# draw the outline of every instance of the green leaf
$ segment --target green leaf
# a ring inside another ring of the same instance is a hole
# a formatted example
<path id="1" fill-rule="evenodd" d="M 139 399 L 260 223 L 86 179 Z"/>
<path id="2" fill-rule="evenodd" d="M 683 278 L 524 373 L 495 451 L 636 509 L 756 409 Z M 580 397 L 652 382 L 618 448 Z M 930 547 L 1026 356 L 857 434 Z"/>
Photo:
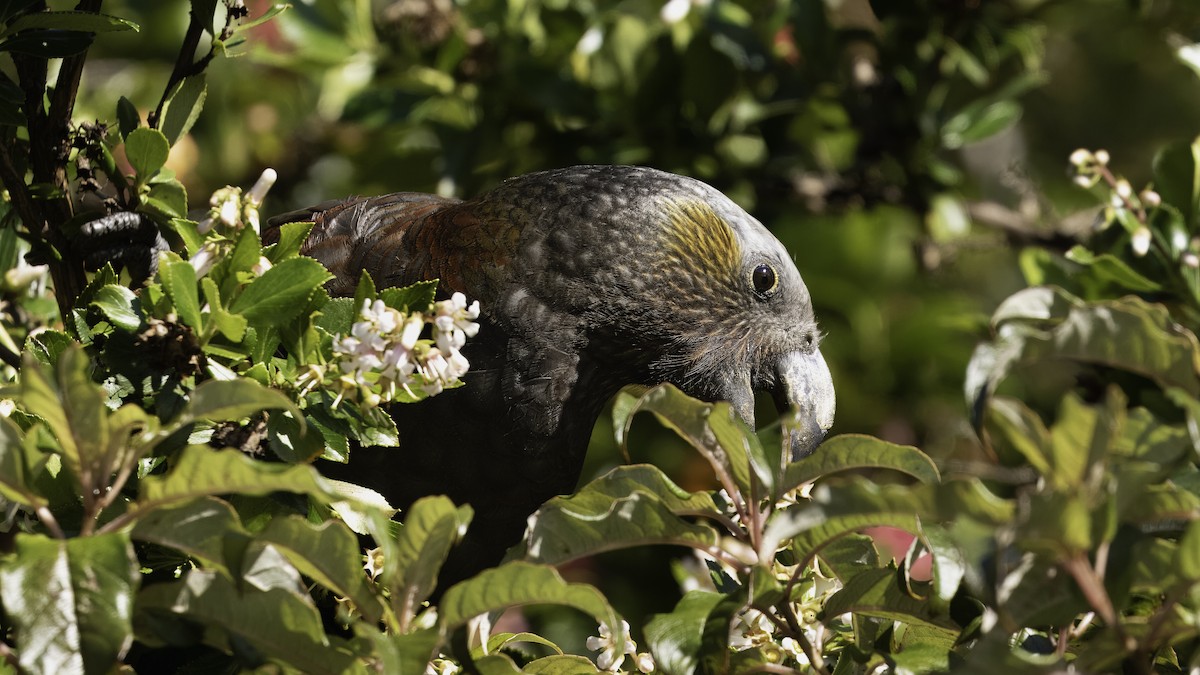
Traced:
<path id="1" fill-rule="evenodd" d="M 689 523 L 676 513 L 719 513 L 710 496 L 703 493 L 690 494 L 680 489 L 655 467 L 647 465 L 621 466 L 586 485 L 574 495 L 555 497 L 542 506 L 530 519 L 525 544 L 526 560 L 554 564 L 609 550 L 652 544 L 686 545 L 703 550 L 716 545 L 719 534 L 709 525 Z"/>
<path id="2" fill-rule="evenodd" d="M 267 426 L 269 446 L 278 457 L 286 462 L 296 464 L 311 462 L 323 453 L 325 446 L 325 440 L 320 431 L 309 427 L 305 418 L 298 419 L 292 413 L 282 412 L 270 416 Z"/>
<path id="3" fill-rule="evenodd" d="M 164 166 L 169 154 L 170 145 L 165 136 L 158 130 L 145 127 L 140 127 L 131 132 L 126 139 L 125 145 L 126 157 L 135 170 L 139 184 L 143 184 Z"/>
<path id="4" fill-rule="evenodd" d="M 99 290 L 90 304 L 99 308 L 114 325 L 127 332 L 134 332 L 142 325 L 143 318 L 139 299 L 130 289 L 119 285 L 107 285 Z"/>
<path id="5" fill-rule="evenodd" d="M 1190 521 L 1179 542 L 1175 560 L 1175 568 L 1180 576 L 1190 581 L 1200 580 L 1200 519 Z"/>
<path id="6" fill-rule="evenodd" d="M 152 182 L 150 191 L 142 201 L 143 206 L 151 210 L 151 215 L 158 214 L 164 219 L 180 219 L 186 216 L 188 211 L 188 200 L 186 190 L 182 183 L 175 179 L 171 179 L 166 181 Z M 139 211 L 144 210 L 139 207 Z"/>
<path id="7" fill-rule="evenodd" d="M 39 364 L 48 367 L 53 367 L 57 362 L 60 355 L 66 350 L 80 344 L 65 332 L 54 330 L 47 330 L 29 336 L 24 346 L 24 350 L 34 357 Z"/>
<path id="8" fill-rule="evenodd" d="M 205 73 L 201 72 L 185 78 L 177 84 L 168 97 L 160 128 L 170 144 L 174 145 L 189 131 L 199 117 L 207 94 Z"/>
<path id="9" fill-rule="evenodd" d="M 670 613 L 654 615 L 645 625 L 645 634 L 657 667 L 667 673 L 695 673 L 700 660 L 699 655 L 703 646 L 702 641 L 705 626 L 723 598 L 721 594 L 706 591 L 694 590 L 687 593 Z"/>
<path id="10" fill-rule="evenodd" d="M 81 11 L 43 11 L 22 15 L 12 22 L 0 33 L 0 37 L 6 37 L 25 30 L 44 29 L 59 31 L 74 31 L 92 33 L 131 31 L 139 31 L 138 25 L 120 17 L 97 13 Z"/>
<path id="11" fill-rule="evenodd" d="M 41 418 L 58 441 L 63 459 L 73 479 L 78 482 L 84 475 L 82 468 L 85 464 L 91 469 L 95 469 L 95 463 L 104 460 L 103 446 L 109 441 L 108 415 L 103 391 L 91 381 L 87 374 L 89 360 L 80 347 L 75 346 L 64 351 L 60 357 L 53 382 L 47 379 L 41 365 L 28 356 L 23 360 L 21 384 L 21 401 L 28 412 Z M 107 480 L 107 475 L 93 475 L 94 480 Z M 88 485 L 86 489 L 99 489 L 100 485 Z"/>
<path id="12" fill-rule="evenodd" d="M 619 627 L 621 619 L 598 590 L 587 584 L 565 582 L 555 568 L 516 560 L 488 570 L 447 590 L 439 606 L 441 623 L 449 630 L 457 628 L 478 615 L 511 607 L 535 604 L 553 604 L 573 607 L 612 627 Z M 620 636 L 620 629 L 614 631 L 614 636 Z"/>
<path id="13" fill-rule="evenodd" d="M 14 554 L 0 568 L 0 591 L 7 618 L 16 629 L 17 657 L 23 671 L 44 673 L 89 672 L 110 672 L 132 641 L 131 617 L 134 591 L 138 582 L 137 561 L 127 535 L 117 533 L 63 540 L 30 534 L 16 534 Z"/>
<path id="14" fill-rule="evenodd" d="M 937 483 L 941 478 L 933 460 L 915 447 L 895 444 L 870 436 L 855 434 L 843 434 L 829 439 L 822 444 L 818 451 L 786 466 L 781 492 L 788 492 L 803 484 L 823 476 L 842 471 L 862 469 L 889 469 L 909 475 L 924 483 Z"/>
<path id="15" fill-rule="evenodd" d="M 936 611 L 925 601 L 914 598 L 897 583 L 897 575 L 893 569 L 882 568 L 866 570 L 846 581 L 843 587 L 827 600 L 821 616 L 832 617 L 849 612 L 857 614 L 919 625 L 938 630 L 944 638 L 953 641 L 958 637 L 959 628 L 949 617 Z"/>
<path id="16" fill-rule="evenodd" d="M 138 597 L 139 610 L 155 613 L 169 613 L 214 629 L 205 632 L 206 642 L 226 651 L 253 649 L 263 658 L 288 664 L 299 671 L 316 674 L 340 674 L 350 667 L 354 657 L 345 649 L 336 648 L 324 631 L 319 614 L 307 597 L 291 589 L 275 587 L 264 590 L 251 586 L 240 589 L 214 570 L 190 569 L 182 582 L 154 584 L 142 590 Z"/>
<path id="17" fill-rule="evenodd" d="M 890 526 L 916 533 L 917 518 L 936 515 L 934 495 L 930 486 L 880 486 L 860 478 L 855 478 L 844 481 L 827 482 L 817 485 L 811 502 L 802 502 L 771 514 L 759 550 L 760 559 L 772 558 L 784 540 L 792 539 L 792 548 L 802 560 L 806 560 L 837 538 L 873 526 Z"/>
<path id="18" fill-rule="evenodd" d="M 918 533 L 931 554 L 933 566 L 933 582 L 934 598 L 945 603 L 939 606 L 944 609 L 957 592 L 966 574 L 969 564 L 963 553 L 956 545 L 951 532 L 946 528 L 936 524 L 928 523 L 921 521 Z"/>
<path id="19" fill-rule="evenodd" d="M 119 128 L 122 139 L 126 139 L 131 133 L 141 125 L 141 120 L 140 115 L 135 105 L 126 96 L 121 96 L 118 100 L 116 112 L 118 121 Z"/>
<path id="20" fill-rule="evenodd" d="M 633 416 L 642 411 L 649 411 L 665 426 L 673 431 L 700 452 L 713 468 L 719 479 L 732 482 L 749 495 L 751 469 L 748 453 L 744 445 L 726 435 L 718 437 L 709 421 L 709 417 L 728 418 L 734 414 L 730 405 L 725 402 L 710 404 L 691 398 L 672 385 L 665 384 L 652 388 L 641 395 L 633 405 L 613 406 L 613 421 L 617 442 L 625 449 Z"/>
<path id="21" fill-rule="evenodd" d="M 35 508 L 45 505 L 47 500 L 36 493 L 31 484 L 33 478 L 31 466 L 42 457 L 33 456 L 34 449 L 27 445 L 21 435 L 21 430 L 8 418 L 0 418 L 0 497 L 16 503 Z"/>
<path id="22" fill-rule="evenodd" d="M 350 598 L 366 620 L 376 622 L 383 612 L 379 600 L 369 589 L 361 562 L 361 549 L 355 536 L 342 522 L 332 520 L 316 525 L 298 516 L 273 518 L 266 528 L 254 535 L 257 541 L 272 543 L 301 573 L 341 596 Z"/>
<path id="23" fill-rule="evenodd" d="M 159 267 L 159 277 L 166 292 L 170 298 L 176 312 L 183 322 L 198 332 L 203 331 L 203 323 L 197 288 L 197 281 L 195 270 L 187 260 L 162 261 Z"/>
<path id="24" fill-rule="evenodd" d="M 383 574 L 393 597 L 407 604 L 400 611 L 412 613 L 429 597 L 435 586 L 438 574 L 452 546 L 462 538 L 473 512 L 469 506 L 456 507 L 450 499 L 444 496 L 432 496 L 419 499 L 408 509 L 403 526 L 393 540 L 379 523 L 373 528 L 376 541 L 385 546 L 385 565 Z"/>
<path id="25" fill-rule="evenodd" d="M 301 249 L 313 227 L 313 222 L 287 222 L 279 227 L 279 238 L 277 243 L 267 248 L 264 253 L 268 259 L 273 265 L 292 258 L 299 256 Z"/>
<path id="26" fill-rule="evenodd" d="M 406 313 L 414 311 L 427 311 L 434 301 L 438 284 L 437 280 L 421 281 L 402 288 L 386 288 L 379 292 L 379 298 L 383 300 L 385 304 Z M 468 297 L 468 301 L 474 300 Z"/>
<path id="27" fill-rule="evenodd" d="M 322 307 L 320 314 L 315 321 L 315 325 L 323 329 L 332 335 L 348 335 L 359 316 L 358 308 L 362 306 L 360 302 L 357 306 L 354 299 L 342 297 L 333 299 Z"/>
<path id="28" fill-rule="evenodd" d="M 1153 160 L 1154 186 L 1164 202 L 1177 208 L 1183 216 L 1189 229 L 1195 229 L 1197 222 L 1197 217 L 1200 212 L 1200 143 L 1195 141 L 1177 143 L 1166 147 L 1159 151 Z"/>
<path id="29" fill-rule="evenodd" d="M 1148 278 L 1136 271 L 1121 259 L 1111 254 L 1106 253 L 1097 255 L 1081 245 L 1077 245 L 1067 252 L 1066 259 L 1090 267 L 1093 273 L 1100 279 L 1114 283 L 1121 287 L 1130 291 L 1146 293 L 1159 291 L 1163 287 L 1158 283 Z"/>
<path id="30" fill-rule="evenodd" d="M 204 420 L 212 422 L 236 421 L 269 409 L 282 409 L 302 418 L 300 411 L 292 401 L 279 391 L 265 387 L 251 380 L 241 378 L 233 380 L 209 380 L 202 383 L 193 391 L 185 408 L 174 422 L 175 426 L 182 426 L 195 421 Z"/>
<path id="31" fill-rule="evenodd" d="M 176 506 L 155 508 L 140 514 L 135 522 L 131 535 L 134 540 L 150 542 L 178 550 L 203 562 L 205 566 L 218 569 L 225 573 L 230 573 L 226 558 L 227 541 L 234 536 L 248 541 L 252 536 L 243 526 L 236 512 L 229 503 L 207 495 Z"/>
<path id="32" fill-rule="evenodd" d="M 94 34 L 76 31 L 61 31 L 49 29 L 40 29 L 26 32 L 8 37 L 0 41 L 0 52 L 12 52 L 46 59 L 63 58 L 81 53 L 90 47 L 94 39 Z"/>
<path id="33" fill-rule="evenodd" d="M 289 465 L 255 460 L 234 449 L 214 450 L 205 446 L 189 446 L 179 453 L 170 470 L 165 476 L 152 475 L 145 478 L 139 484 L 139 505 L 143 507 L 213 495 L 237 493 L 251 495 L 264 495 L 276 491 L 286 491 L 324 498 L 329 495 L 328 489 L 314 468 L 308 465 Z"/>
<path id="34" fill-rule="evenodd" d="M 942 131 L 942 141 L 946 148 L 953 149 L 988 138 L 1010 127 L 1020 119 L 1023 109 L 1017 102 L 1010 100 L 1001 100 L 982 106 L 970 106 L 947 121 Z"/>
<path id="35" fill-rule="evenodd" d="M 442 637 L 436 628 L 420 629 L 398 635 L 388 635 L 382 631 L 367 627 L 360 622 L 353 624 L 360 636 L 364 635 L 374 648 L 374 653 L 378 658 L 382 673 L 423 673 L 433 655 Z"/>
<path id="36" fill-rule="evenodd" d="M 584 657 L 576 655 L 552 655 L 533 660 L 525 665 L 520 672 L 526 675 L 574 675 L 596 673 L 601 672 L 591 661 Z"/>
<path id="37" fill-rule="evenodd" d="M 229 310 L 241 315 L 252 325 L 277 326 L 295 317 L 305 308 L 307 299 L 314 291 L 332 276 L 318 261 L 307 258 L 292 258 L 274 266 L 248 285 L 232 304 Z"/>

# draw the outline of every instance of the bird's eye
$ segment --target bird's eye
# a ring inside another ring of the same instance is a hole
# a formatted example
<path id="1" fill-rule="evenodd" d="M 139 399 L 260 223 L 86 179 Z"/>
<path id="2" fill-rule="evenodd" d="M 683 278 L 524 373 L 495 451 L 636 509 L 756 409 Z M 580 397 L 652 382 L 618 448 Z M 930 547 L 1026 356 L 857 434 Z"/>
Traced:
<path id="1" fill-rule="evenodd" d="M 765 299 L 773 295 L 778 285 L 776 273 L 772 266 L 765 263 L 761 263 L 755 267 L 751 275 L 751 280 L 755 293 Z"/>

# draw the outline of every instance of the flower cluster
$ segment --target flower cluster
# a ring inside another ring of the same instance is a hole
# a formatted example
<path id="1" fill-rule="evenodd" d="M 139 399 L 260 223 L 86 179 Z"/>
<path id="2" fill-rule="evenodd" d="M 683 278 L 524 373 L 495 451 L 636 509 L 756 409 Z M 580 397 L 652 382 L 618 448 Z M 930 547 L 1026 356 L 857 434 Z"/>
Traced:
<path id="1" fill-rule="evenodd" d="M 1106 150 L 1091 151 L 1084 149 L 1078 149 L 1072 153 L 1069 160 L 1074 173 L 1073 180 L 1080 186 L 1089 189 L 1103 182 L 1109 189 L 1108 204 L 1110 216 L 1106 218 L 1106 222 L 1118 222 L 1129 231 L 1131 249 L 1135 257 L 1145 257 L 1157 239 L 1150 225 L 1150 214 L 1162 205 L 1162 197 L 1152 189 L 1148 188 L 1136 193 L 1129 180 L 1115 174 L 1109 167 L 1110 156 Z M 1190 238 L 1182 229 L 1174 228 L 1168 232 L 1161 232 L 1158 239 L 1161 252 L 1176 260 L 1183 266 L 1194 270 L 1200 267 L 1200 239 Z"/>
<path id="2" fill-rule="evenodd" d="M 599 636 L 591 636 L 587 638 L 586 645 L 589 650 L 600 651 L 596 658 L 597 667 L 602 671 L 619 672 L 627 655 L 633 657 L 634 665 L 639 673 L 650 673 L 654 671 L 655 665 L 652 657 L 648 652 L 638 653 L 635 644 L 630 635 L 630 625 L 622 619 L 620 626 L 624 640 L 624 651 L 618 651 L 618 641 L 609 626 L 601 621 L 598 627 Z"/>
<path id="3" fill-rule="evenodd" d="M 410 400 L 422 398 L 414 390 L 418 388 L 426 395 L 436 395 L 448 387 L 457 386 L 470 365 L 460 351 L 469 337 L 473 337 L 478 330 L 479 305 L 477 301 L 468 306 L 464 295 L 456 292 L 451 299 L 435 303 L 432 316 L 416 312 L 407 315 L 387 305 L 381 300 L 365 300 L 358 321 L 354 323 L 349 334 L 336 336 L 333 345 L 333 356 L 338 369 L 334 384 L 338 390 L 338 402 L 348 395 L 370 407 L 405 397 Z M 420 339 L 426 324 L 432 324 L 433 340 Z"/>
<path id="4" fill-rule="evenodd" d="M 244 194 L 239 187 L 228 186 L 215 191 L 210 199 L 210 208 L 206 217 L 197 224 L 198 233 L 204 234 L 216 227 L 224 233 L 234 232 L 248 226 L 260 233 L 260 218 L 258 209 L 266 195 L 277 179 L 277 172 L 269 168 L 264 171 L 251 189 Z"/>

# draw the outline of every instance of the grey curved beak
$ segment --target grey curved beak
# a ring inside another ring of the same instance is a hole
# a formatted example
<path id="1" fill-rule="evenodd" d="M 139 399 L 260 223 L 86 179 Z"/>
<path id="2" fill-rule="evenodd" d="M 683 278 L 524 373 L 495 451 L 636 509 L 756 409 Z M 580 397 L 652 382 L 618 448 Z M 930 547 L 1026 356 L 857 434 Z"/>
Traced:
<path id="1" fill-rule="evenodd" d="M 781 416 L 785 416 L 784 423 L 789 435 L 790 456 L 792 461 L 812 453 L 821 442 L 833 424 L 835 409 L 835 394 L 831 375 L 825 360 L 818 349 L 811 353 L 795 352 L 784 355 L 776 364 L 771 395 Z M 754 394 L 748 373 L 740 373 L 725 382 L 723 398 L 729 401 L 736 412 L 751 428 L 755 428 Z"/>
<path id="2" fill-rule="evenodd" d="M 776 384 L 772 391 L 775 404 L 782 416 L 794 411 L 795 416 L 790 424 L 785 418 L 785 428 L 790 434 L 791 459 L 794 461 L 813 452 L 833 425 L 836 399 L 831 375 L 828 366 L 818 349 L 811 353 L 793 352 L 785 355 L 778 365 Z"/>

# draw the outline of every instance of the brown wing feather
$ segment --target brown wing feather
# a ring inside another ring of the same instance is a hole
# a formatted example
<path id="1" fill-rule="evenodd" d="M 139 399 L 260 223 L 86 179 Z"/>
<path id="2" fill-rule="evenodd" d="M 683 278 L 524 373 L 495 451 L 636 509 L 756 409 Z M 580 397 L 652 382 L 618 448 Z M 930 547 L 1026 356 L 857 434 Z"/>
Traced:
<path id="1" fill-rule="evenodd" d="M 506 210 L 475 201 L 467 202 L 421 193 L 396 193 L 373 197 L 355 197 L 277 216 L 268 222 L 275 231 L 281 223 L 311 220 L 316 224 L 301 252 L 321 261 L 335 276 L 328 289 L 334 296 L 352 296 L 362 271 L 368 271 L 378 287 L 401 286 L 428 279 L 439 278 L 444 292 L 462 291 L 473 299 L 488 301 L 497 297 L 499 272 L 510 263 L 516 251 L 521 227 L 508 219 Z M 263 239 L 269 243 L 274 232 L 267 231 Z"/>

